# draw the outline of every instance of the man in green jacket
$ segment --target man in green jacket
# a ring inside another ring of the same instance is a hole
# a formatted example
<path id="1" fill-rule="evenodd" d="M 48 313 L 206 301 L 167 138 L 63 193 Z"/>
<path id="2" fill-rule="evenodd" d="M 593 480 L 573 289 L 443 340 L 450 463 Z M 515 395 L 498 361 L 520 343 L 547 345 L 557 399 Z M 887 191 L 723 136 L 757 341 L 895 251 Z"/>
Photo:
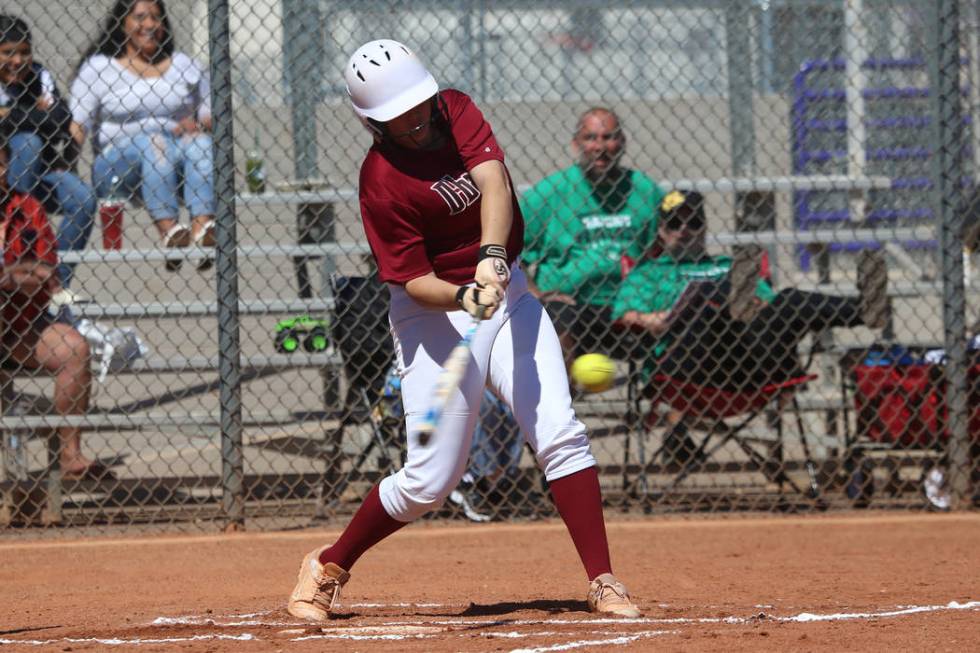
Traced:
<path id="1" fill-rule="evenodd" d="M 522 259 L 529 270 L 534 291 L 552 316 L 568 362 L 577 354 L 596 351 L 619 357 L 625 356 L 621 335 L 612 331 L 611 306 L 621 280 L 623 255 L 636 259 L 642 256 L 656 240 L 658 207 L 664 195 L 656 183 L 644 174 L 621 165 L 626 139 L 617 116 L 611 109 L 596 107 L 588 110 L 579 117 L 571 144 L 578 157 L 576 163 L 543 179 L 524 194 L 520 204 L 526 222 L 525 243 Z"/>

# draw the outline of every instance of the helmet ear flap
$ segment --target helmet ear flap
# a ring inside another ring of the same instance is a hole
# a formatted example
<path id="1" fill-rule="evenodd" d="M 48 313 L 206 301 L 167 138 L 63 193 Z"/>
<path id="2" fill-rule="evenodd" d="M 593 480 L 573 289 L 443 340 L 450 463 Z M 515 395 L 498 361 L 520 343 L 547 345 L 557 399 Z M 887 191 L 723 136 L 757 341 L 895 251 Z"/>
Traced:
<path id="1" fill-rule="evenodd" d="M 382 137 L 384 136 L 384 129 L 383 124 L 373 119 L 369 118 L 365 118 L 364 123 L 368 130 L 372 132 L 372 134 Z"/>

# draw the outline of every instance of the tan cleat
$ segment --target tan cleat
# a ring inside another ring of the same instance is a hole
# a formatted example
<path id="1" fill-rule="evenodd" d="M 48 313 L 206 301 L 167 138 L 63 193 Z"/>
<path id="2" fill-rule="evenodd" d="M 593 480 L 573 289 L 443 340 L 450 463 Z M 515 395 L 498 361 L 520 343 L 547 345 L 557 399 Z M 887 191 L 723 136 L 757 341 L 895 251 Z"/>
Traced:
<path id="1" fill-rule="evenodd" d="M 608 614 L 632 618 L 640 617 L 641 613 L 632 601 L 624 585 L 617 580 L 612 574 L 602 574 L 591 582 L 587 598 L 589 608 L 591 612 L 601 614 Z"/>
<path id="2" fill-rule="evenodd" d="M 304 557 L 298 576 L 298 581 L 288 601 L 287 610 L 293 616 L 312 621 L 322 621 L 328 619 L 331 611 L 336 605 L 343 587 L 350 579 L 349 573 L 333 563 L 321 564 L 318 559 L 320 554 L 328 546 L 324 546 L 313 551 Z"/>

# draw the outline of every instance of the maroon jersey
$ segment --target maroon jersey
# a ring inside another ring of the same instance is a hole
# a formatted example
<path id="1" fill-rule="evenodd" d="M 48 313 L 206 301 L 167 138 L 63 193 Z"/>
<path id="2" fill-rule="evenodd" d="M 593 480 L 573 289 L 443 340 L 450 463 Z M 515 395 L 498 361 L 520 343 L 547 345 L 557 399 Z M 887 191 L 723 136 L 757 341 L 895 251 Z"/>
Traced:
<path id="1" fill-rule="evenodd" d="M 466 94 L 450 89 L 441 92 L 442 108 L 446 113 L 452 136 L 441 149 L 421 152 L 377 143 L 370 149 L 361 168 L 359 186 L 362 220 L 382 281 L 402 284 L 431 272 L 441 279 L 456 284 L 473 282 L 481 235 L 480 194 L 468 171 L 487 160 L 504 161 L 504 156 L 481 112 Z M 513 222 L 506 248 L 512 263 L 523 247 L 524 224 L 516 196 L 512 190 Z"/>

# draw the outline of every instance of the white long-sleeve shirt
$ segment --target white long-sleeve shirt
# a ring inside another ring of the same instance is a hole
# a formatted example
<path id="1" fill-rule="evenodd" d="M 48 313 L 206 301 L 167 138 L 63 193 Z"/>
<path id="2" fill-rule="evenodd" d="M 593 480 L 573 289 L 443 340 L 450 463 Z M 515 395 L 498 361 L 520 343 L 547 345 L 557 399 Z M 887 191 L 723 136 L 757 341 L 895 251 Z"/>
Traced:
<path id="1" fill-rule="evenodd" d="M 192 117 L 201 120 L 210 116 L 210 85 L 207 73 L 199 63 L 184 53 L 174 52 L 168 69 L 161 77 L 143 77 L 132 72 L 115 59 L 102 55 L 94 55 L 83 63 L 71 86 L 69 104 L 73 120 L 91 133 L 95 151 L 99 152 L 120 136 L 130 137 L 142 133 L 170 132 L 183 118 Z"/>

